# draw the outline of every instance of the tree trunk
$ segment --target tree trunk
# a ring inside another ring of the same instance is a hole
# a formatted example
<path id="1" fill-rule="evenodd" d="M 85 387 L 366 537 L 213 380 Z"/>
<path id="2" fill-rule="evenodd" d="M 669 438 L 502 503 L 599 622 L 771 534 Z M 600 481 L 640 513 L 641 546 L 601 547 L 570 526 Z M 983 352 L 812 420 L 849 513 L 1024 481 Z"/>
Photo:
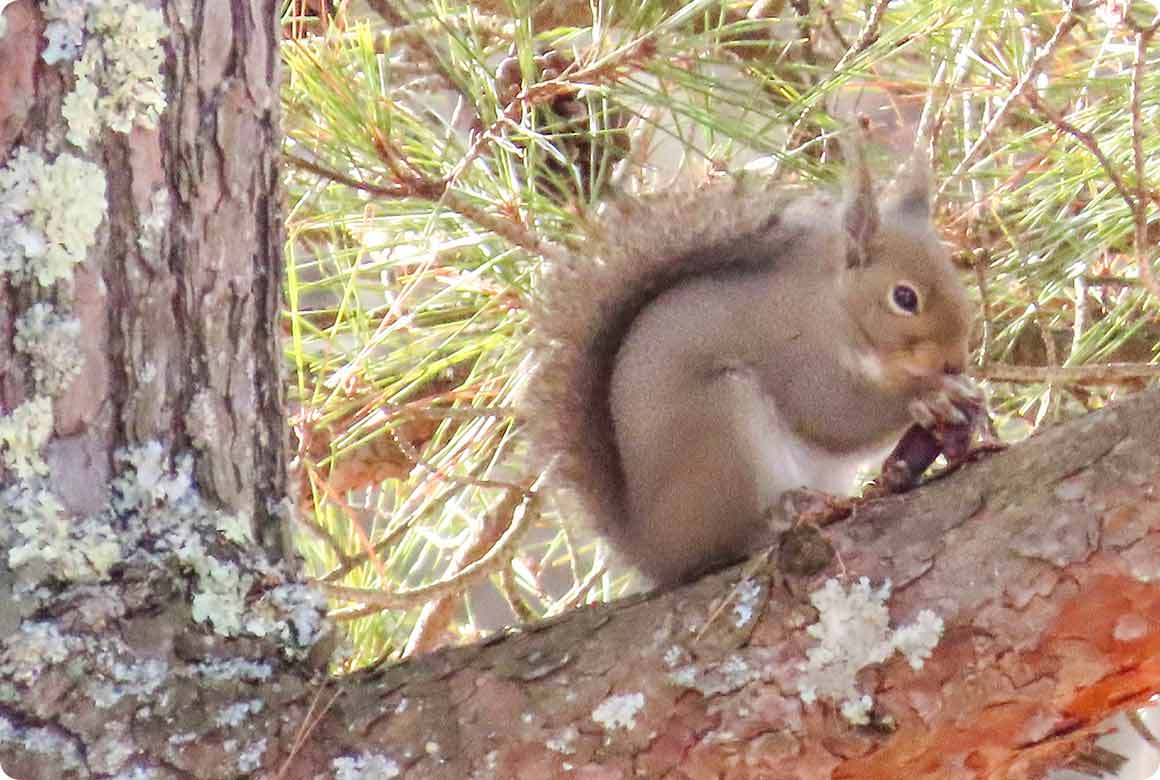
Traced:
<path id="1" fill-rule="evenodd" d="M 56 7 L 20 0 L 3 10 L 7 31 L 0 41 L 0 327 L 0 536 L 8 553 L 0 565 L 0 766 L 16 780 L 71 778 L 620 778 L 1036 778 L 1088 745 L 1100 721 L 1160 689 L 1160 447 L 1160 393 L 1151 393 L 1040 435 L 906 496 L 872 502 L 818 535 L 802 529 L 778 551 L 676 590 L 575 612 L 514 634 L 344 679 L 327 679 L 320 669 L 329 649 L 319 601 L 284 562 L 285 457 L 277 333 L 281 241 L 277 189 L 276 3 L 164 4 L 164 110 L 151 119 L 147 83 L 136 116 L 108 113 L 88 150 L 65 139 L 77 130 L 73 60 L 89 56 L 88 41 L 119 35 L 115 20 L 89 15 L 90 35 L 69 54 L 67 26 L 44 16 Z M 118 19 L 138 20 L 134 3 L 106 0 Z M 52 65 L 41 57 L 47 46 L 66 52 Z M 103 190 L 99 227 L 88 225 Z"/>

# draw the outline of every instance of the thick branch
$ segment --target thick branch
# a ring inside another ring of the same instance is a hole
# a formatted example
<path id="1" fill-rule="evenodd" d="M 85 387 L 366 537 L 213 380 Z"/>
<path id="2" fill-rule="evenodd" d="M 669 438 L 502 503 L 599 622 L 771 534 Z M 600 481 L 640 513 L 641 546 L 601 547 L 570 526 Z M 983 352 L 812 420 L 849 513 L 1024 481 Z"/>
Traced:
<path id="1" fill-rule="evenodd" d="M 310 778 L 338 753 L 388 757 L 406 778 L 563 776 L 565 765 L 603 777 L 709 776 L 835 778 L 961 777 L 1036 778 L 1088 745 L 1098 723 L 1113 711 L 1142 703 L 1160 684 L 1160 507 L 1154 486 L 1160 482 L 1160 393 L 1153 392 L 1044 433 L 908 495 L 862 505 L 848 521 L 825 529 L 839 555 L 821 573 L 800 579 L 758 558 L 675 591 L 580 611 L 480 645 L 451 650 L 341 683 L 342 693 L 306 739 L 284 778 Z M 861 671 L 859 691 L 874 697 L 873 728 L 850 725 L 829 701 L 805 704 L 796 693 L 801 665 L 814 641 L 803 629 L 818 618 L 807 597 L 829 578 L 894 584 L 889 606 L 894 624 L 908 623 L 923 609 L 934 610 L 947 627 L 931 658 L 917 671 L 897 657 Z"/>

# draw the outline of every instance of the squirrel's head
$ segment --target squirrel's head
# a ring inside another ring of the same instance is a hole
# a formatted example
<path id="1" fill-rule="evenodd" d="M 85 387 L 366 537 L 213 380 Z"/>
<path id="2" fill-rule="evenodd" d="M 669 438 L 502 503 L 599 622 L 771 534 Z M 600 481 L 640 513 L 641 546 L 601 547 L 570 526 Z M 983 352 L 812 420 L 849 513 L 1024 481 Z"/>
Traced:
<path id="1" fill-rule="evenodd" d="M 848 246 L 841 290 L 856 333 L 855 367 L 873 383 L 890 392 L 916 397 L 940 386 L 944 375 L 964 372 L 968 357 L 968 339 L 972 318 L 965 289 L 933 227 L 930 216 L 929 177 L 919 165 L 905 178 L 899 193 L 878 210 L 863 166 L 845 206 L 844 219 Z"/>

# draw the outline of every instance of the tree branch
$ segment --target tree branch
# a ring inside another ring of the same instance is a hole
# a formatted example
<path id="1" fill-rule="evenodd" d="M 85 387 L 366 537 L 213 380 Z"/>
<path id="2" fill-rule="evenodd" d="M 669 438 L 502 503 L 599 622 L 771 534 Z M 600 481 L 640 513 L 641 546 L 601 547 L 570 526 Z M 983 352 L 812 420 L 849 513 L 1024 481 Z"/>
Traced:
<path id="1" fill-rule="evenodd" d="M 850 519 L 824 529 L 837 555 L 818 573 L 798 577 L 784 559 L 774 567 L 761 557 L 677 589 L 571 613 L 504 638 L 421 657 L 392 668 L 352 678 L 285 780 L 312 777 L 336 754 L 389 755 L 403 778 L 466 777 L 485 769 L 498 777 L 557 776 L 567 770 L 625 776 L 827 777 L 866 780 L 908 777 L 1038 778 L 1090 747 L 1100 722 L 1112 712 L 1144 703 L 1160 686 L 1160 506 L 1153 487 L 1160 479 L 1160 392 L 1152 392 L 1053 429 L 907 495 L 859 505 Z M 804 630 L 820 616 L 808 598 L 832 578 L 849 585 L 861 577 L 895 586 L 888 604 L 893 625 L 910 624 L 922 610 L 931 610 L 946 626 L 930 658 L 917 670 L 897 657 L 861 670 L 857 690 L 873 698 L 870 726 L 855 726 L 842 717 L 834 701 L 803 702 L 797 687 L 814 638 Z"/>

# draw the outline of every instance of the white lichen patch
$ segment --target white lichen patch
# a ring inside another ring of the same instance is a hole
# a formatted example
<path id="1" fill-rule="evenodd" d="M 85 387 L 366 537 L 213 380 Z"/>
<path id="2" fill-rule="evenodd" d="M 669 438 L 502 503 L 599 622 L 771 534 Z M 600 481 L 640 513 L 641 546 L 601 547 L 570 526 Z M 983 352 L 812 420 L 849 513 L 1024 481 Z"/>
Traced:
<path id="1" fill-rule="evenodd" d="M 264 737 L 252 743 L 251 743 L 237 753 L 237 761 L 238 769 L 243 772 L 251 772 L 259 768 L 261 764 L 261 758 L 266 753 L 268 743 L 267 738 Z"/>
<path id="2" fill-rule="evenodd" d="M 1121 642 L 1129 642 L 1141 639 L 1148 633 L 1148 621 L 1140 615 L 1135 613 L 1121 615 L 1117 620 L 1113 632 L 1114 639 Z"/>
<path id="3" fill-rule="evenodd" d="M 146 212 L 141 215 L 139 222 L 138 246 L 147 255 L 152 255 L 160 249 L 161 243 L 161 238 L 171 219 L 171 210 L 168 190 L 162 188 L 153 192 L 150 197 L 149 206 Z"/>
<path id="4" fill-rule="evenodd" d="M 79 53 L 84 37 L 84 22 L 88 3 L 83 0 L 44 0 L 43 9 L 46 25 L 43 35 L 48 42 L 41 55 L 46 64 L 53 65 L 61 61 L 74 59 Z"/>
<path id="5" fill-rule="evenodd" d="M 719 663 L 702 666 L 691 664 L 678 668 L 669 674 L 669 680 L 678 686 L 695 690 L 707 697 L 728 693 L 739 689 L 759 678 L 758 671 L 743 657 L 735 654 L 728 657 Z"/>
<path id="6" fill-rule="evenodd" d="M 0 746 L 12 746 L 21 751 L 52 757 L 55 766 L 64 774 L 81 770 L 85 766 L 75 741 L 56 731 L 41 727 L 19 726 L 6 718 L 0 716 Z M 85 774 L 79 776 L 87 776 L 87 769 Z"/>
<path id="7" fill-rule="evenodd" d="M 215 718 L 215 724 L 222 728 L 233 728 L 245 722 L 252 715 L 260 713 L 264 706 L 264 701 L 255 698 L 245 701 L 237 702 L 228 706 L 219 712 Z"/>
<path id="8" fill-rule="evenodd" d="M 737 584 L 734 593 L 735 601 L 733 609 L 735 627 L 740 628 L 746 626 L 754 620 L 762 591 L 762 585 L 752 577 L 748 577 Z"/>
<path id="9" fill-rule="evenodd" d="M 41 451 L 51 435 L 53 427 L 52 403 L 48 397 L 38 396 L 16 407 L 9 415 L 0 415 L 0 464 L 20 480 L 29 480 L 48 473 L 48 468 L 41 456 Z"/>
<path id="10" fill-rule="evenodd" d="M 126 658 L 111 661 L 106 674 L 100 678 L 92 680 L 88 685 L 86 691 L 89 697 L 99 708 L 110 708 L 126 696 L 142 699 L 147 699 L 168 681 L 170 672 L 168 664 L 165 660 L 158 658 L 148 658 L 140 659 Z"/>
<path id="11" fill-rule="evenodd" d="M 0 41 L 4 38 L 7 33 L 7 20 L 4 15 L 4 11 L 7 6 L 16 1 L 14 0 L 0 0 Z M 3 780 L 3 770 L 0 766 L 0 780 Z"/>
<path id="12" fill-rule="evenodd" d="M 35 681 L 47 667 L 64 662 L 71 654 L 79 649 L 81 642 L 78 638 L 62 634 L 55 624 L 44 622 L 26 621 L 14 635 L 6 639 L 3 654 L 0 658 L 0 673 L 18 683 L 30 684 Z"/>
<path id="13" fill-rule="evenodd" d="M 61 154 L 52 163 L 26 148 L 21 148 L 0 172 L 0 273 L 11 273 L 18 282 L 30 276 L 45 287 L 71 277 L 75 265 L 83 262 L 106 212 L 106 181 L 104 173 L 97 165 L 68 154 Z"/>
<path id="14" fill-rule="evenodd" d="M 333 760 L 334 780 L 391 780 L 401 776 L 401 769 L 395 760 L 385 755 L 374 753 L 364 753 L 355 757 L 340 757 Z"/>
<path id="15" fill-rule="evenodd" d="M 161 69 L 165 56 L 160 42 L 169 34 L 160 10 L 149 8 L 136 0 L 72 0 L 84 8 L 83 52 L 73 68 L 76 81 L 73 91 L 65 98 L 62 111 L 69 124 L 69 141 L 84 149 L 99 129 L 106 126 L 120 133 L 127 133 L 135 126 L 153 129 L 166 103 Z M 74 51 L 75 31 L 70 20 L 60 38 L 59 54 Z M 60 57 L 54 48 L 53 57 Z"/>
<path id="16" fill-rule="evenodd" d="M 164 774 L 155 767 L 133 767 L 122 770 L 114 776 L 114 780 L 166 780 L 170 775 Z"/>
<path id="17" fill-rule="evenodd" d="M 912 667 L 919 670 L 943 633 L 943 621 L 932 612 L 923 610 L 912 625 L 890 630 L 886 602 L 891 590 L 889 579 L 878 589 L 872 588 L 867 578 L 862 578 L 847 590 L 835 579 L 828 579 L 823 587 L 811 594 L 811 601 L 819 614 L 818 621 L 806 629 L 819 643 L 808 650 L 798 683 L 800 699 L 807 704 L 823 698 L 840 704 L 842 713 L 852 724 L 863 725 L 868 723 L 874 699 L 856 690 L 856 675 L 864 667 L 884 661 L 897 651 L 903 653 Z"/>
<path id="18" fill-rule="evenodd" d="M 640 692 L 631 694 L 621 694 L 609 696 L 596 707 L 591 714 L 591 719 L 606 730 L 610 731 L 619 728 L 630 730 L 636 727 L 636 716 L 644 705 L 644 696 Z"/>
<path id="19" fill-rule="evenodd" d="M 269 679 L 273 670 L 269 663 L 262 661 L 253 661 L 241 658 L 231 658 L 227 659 L 213 659 L 199 663 L 193 666 L 191 670 L 194 675 L 213 682 L 239 681 L 252 682 L 259 682 Z"/>
<path id="20" fill-rule="evenodd" d="M 57 396 L 66 390 L 82 369 L 82 356 L 78 345 L 80 333 L 79 319 L 60 317 L 49 303 L 35 303 L 16 320 L 16 331 L 13 341 L 15 348 L 29 358 L 33 380 L 37 390 L 49 396 Z"/>
<path id="21" fill-rule="evenodd" d="M 575 743 L 579 736 L 579 732 L 576 726 L 567 726 L 558 733 L 557 735 L 546 740 L 545 744 L 548 749 L 564 755 L 570 755 L 576 752 Z"/>

